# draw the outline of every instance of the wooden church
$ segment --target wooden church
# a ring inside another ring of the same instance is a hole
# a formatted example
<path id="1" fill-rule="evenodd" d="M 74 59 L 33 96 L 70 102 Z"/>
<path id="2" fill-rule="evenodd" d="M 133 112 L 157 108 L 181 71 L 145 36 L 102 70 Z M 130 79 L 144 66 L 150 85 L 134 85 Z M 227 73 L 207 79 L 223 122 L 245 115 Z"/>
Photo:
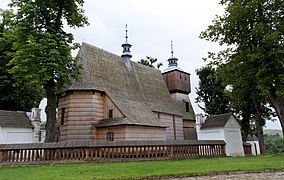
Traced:
<path id="1" fill-rule="evenodd" d="M 134 140 L 173 140 L 196 139 L 195 124 L 195 115 L 190 101 L 188 95 L 190 92 L 190 74 L 180 69 L 177 65 L 178 59 L 173 56 L 173 49 L 172 55 L 169 59 L 169 66 L 162 74 L 159 70 L 131 61 L 132 56 L 130 52 L 131 44 L 127 43 L 128 38 L 126 29 L 126 42 L 122 44 L 123 52 L 121 56 L 116 55 L 86 43 L 83 43 L 78 53 L 79 62 L 82 66 L 82 79 L 72 84 L 64 89 L 65 95 L 58 97 L 59 102 L 58 109 L 58 118 L 60 126 L 60 141 L 79 140 L 115 141 Z"/>

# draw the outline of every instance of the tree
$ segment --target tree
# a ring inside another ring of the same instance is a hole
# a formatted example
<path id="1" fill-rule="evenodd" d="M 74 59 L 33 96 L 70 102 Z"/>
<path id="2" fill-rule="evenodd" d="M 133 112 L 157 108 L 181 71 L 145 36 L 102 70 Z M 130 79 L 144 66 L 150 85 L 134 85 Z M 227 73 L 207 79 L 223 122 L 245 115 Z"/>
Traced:
<path id="1" fill-rule="evenodd" d="M 81 27 L 87 24 L 87 18 L 83 15 L 83 11 L 82 7 L 84 2 L 83 0 L 25 0 L 12 0 L 11 7 L 19 9 L 18 10 L 15 17 L 16 23 L 15 30 L 9 35 L 17 40 L 13 44 L 13 48 L 16 52 L 12 54 L 13 59 L 10 61 L 9 65 L 13 66 L 9 72 L 13 74 L 14 78 L 17 80 L 17 84 L 23 87 L 34 86 L 40 85 L 44 88 L 47 99 L 47 108 L 46 106 L 47 121 L 46 142 L 50 142 L 57 141 L 59 137 L 56 121 L 56 94 L 62 88 L 64 84 L 68 83 L 73 79 L 78 79 L 80 74 L 80 67 L 77 63 L 76 59 L 71 56 L 71 50 L 77 48 L 79 44 L 72 44 L 73 40 L 73 35 L 64 31 L 63 27 L 65 22 L 69 27 Z"/>
<path id="2" fill-rule="evenodd" d="M 7 65 L 12 58 L 9 53 L 13 52 L 12 45 L 15 39 L 9 38 L 6 34 L 12 31 L 13 23 L 13 12 L 8 10 L 0 10 L 0 45 L 1 43 L 0 50 L 0 110 L 25 111 L 30 111 L 34 107 L 38 106 L 39 102 L 43 97 L 43 92 L 41 87 L 30 86 L 23 88 L 13 86 L 16 82 L 13 77 L 8 71 L 12 68 L 7 66 Z"/>
<path id="3" fill-rule="evenodd" d="M 227 113 L 230 111 L 229 106 L 229 101 L 226 92 L 225 87 L 222 83 L 221 79 L 217 76 L 216 69 L 211 65 L 207 65 L 197 70 L 196 71 L 196 72 L 199 78 L 199 87 L 200 88 L 196 89 L 196 94 L 199 96 L 196 98 L 196 102 L 199 103 L 203 102 L 205 106 L 206 107 L 200 107 L 202 106 L 198 105 L 207 115 L 213 115 Z"/>
<path id="4" fill-rule="evenodd" d="M 231 86 L 230 99 L 231 108 L 234 109 L 235 113 L 241 115 L 242 124 L 243 130 L 243 137 L 245 141 L 248 134 L 252 134 L 255 133 L 260 143 L 261 152 L 265 151 L 264 145 L 263 128 L 265 124 L 265 119 L 270 119 L 273 114 L 270 107 L 267 106 L 267 99 L 261 92 L 257 87 L 254 77 L 254 67 L 250 68 L 250 64 L 248 63 L 246 64 L 233 62 L 229 62 L 218 66 L 218 73 L 224 84 Z M 243 56 L 241 61 L 245 61 L 245 56 Z M 251 69 L 248 72 L 247 69 Z M 234 77 L 240 77 L 237 79 Z"/>
<path id="5" fill-rule="evenodd" d="M 137 62 L 140 64 L 144 64 L 142 65 L 148 66 L 150 67 L 159 69 L 162 65 L 163 67 L 163 64 L 161 63 L 157 63 L 156 67 L 155 65 L 153 64 L 157 62 L 157 58 L 153 58 L 148 56 L 146 56 L 146 59 L 142 59 L 139 61 Z"/>
<path id="6" fill-rule="evenodd" d="M 201 38 L 203 38 L 215 42 L 219 42 L 220 45 L 227 45 L 227 49 L 221 53 L 225 54 L 227 58 L 218 63 L 229 63 L 235 67 L 242 66 L 243 73 L 239 76 L 235 75 L 235 78 L 241 79 L 248 75 L 254 79 L 256 89 L 262 94 L 266 96 L 279 117 L 282 128 L 284 131 L 284 64 L 284 52 L 283 48 L 284 42 L 284 30 L 283 26 L 284 22 L 284 2 L 277 0 L 221 0 L 220 4 L 225 6 L 225 14 L 222 16 L 217 16 L 213 21 L 213 25 L 210 25 L 207 30 L 201 34 Z M 232 71 L 230 72 L 233 74 L 236 72 Z"/>

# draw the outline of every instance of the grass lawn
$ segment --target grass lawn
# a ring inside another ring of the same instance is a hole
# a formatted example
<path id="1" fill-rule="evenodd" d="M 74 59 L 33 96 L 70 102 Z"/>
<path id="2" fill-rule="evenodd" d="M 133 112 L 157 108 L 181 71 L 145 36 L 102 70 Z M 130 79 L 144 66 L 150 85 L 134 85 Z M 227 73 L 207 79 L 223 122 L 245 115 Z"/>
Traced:
<path id="1" fill-rule="evenodd" d="M 68 164 L 49 165 L 39 166 L 8 167 L 0 167 L 0 179 L 54 179 L 105 179 L 122 179 L 150 177 L 167 176 L 192 175 L 199 175 L 208 173 L 219 172 L 249 171 L 266 170 L 284 170 L 284 154 L 278 155 L 271 155 L 243 157 L 233 157 L 211 158 L 196 159 L 178 160 L 156 161 L 132 162 L 101 163 Z"/>

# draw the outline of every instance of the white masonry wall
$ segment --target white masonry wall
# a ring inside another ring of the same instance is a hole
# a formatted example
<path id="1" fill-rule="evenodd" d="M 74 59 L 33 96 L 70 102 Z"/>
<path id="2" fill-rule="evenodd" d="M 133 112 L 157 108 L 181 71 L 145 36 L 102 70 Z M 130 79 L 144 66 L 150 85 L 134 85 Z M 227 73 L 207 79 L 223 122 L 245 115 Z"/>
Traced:
<path id="1" fill-rule="evenodd" d="M 241 128 L 239 124 L 232 115 L 226 124 L 225 127 L 220 127 L 210 128 L 200 129 L 202 123 L 203 123 L 202 119 L 197 119 L 196 129 L 197 129 L 198 140 L 224 140 L 226 144 L 225 151 L 226 155 L 229 156 L 244 156 L 243 144 L 241 136 Z"/>
<path id="2" fill-rule="evenodd" d="M 11 144 L 28 143 L 34 143 L 34 133 L 32 128 L 12 128 L 0 127 L 0 144 Z"/>

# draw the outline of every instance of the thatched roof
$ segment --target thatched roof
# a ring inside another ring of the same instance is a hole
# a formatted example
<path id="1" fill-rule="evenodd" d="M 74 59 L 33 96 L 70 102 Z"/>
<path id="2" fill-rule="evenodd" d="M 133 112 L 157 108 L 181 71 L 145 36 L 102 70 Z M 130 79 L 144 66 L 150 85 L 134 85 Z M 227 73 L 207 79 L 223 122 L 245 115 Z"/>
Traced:
<path id="1" fill-rule="evenodd" d="M 28 117 L 25 112 L 21 112 L 11 111 L 0 110 L 0 127 L 6 127 L 23 128 L 33 128 L 33 126 L 30 121 Z"/>
<path id="2" fill-rule="evenodd" d="M 86 43 L 83 43 L 78 54 L 79 60 L 83 67 L 82 73 L 83 77 L 81 81 L 73 83 L 67 90 L 97 90 L 105 92 L 121 111 L 125 115 L 125 119 L 120 119 L 118 122 L 126 124 L 130 124 L 154 126 L 164 126 L 154 114 L 153 111 L 166 113 L 180 115 L 174 106 L 161 72 L 159 70 L 142 65 L 131 61 L 131 68 L 127 67 L 121 57 Z M 109 123 L 111 125 L 116 125 L 115 122 Z"/>

